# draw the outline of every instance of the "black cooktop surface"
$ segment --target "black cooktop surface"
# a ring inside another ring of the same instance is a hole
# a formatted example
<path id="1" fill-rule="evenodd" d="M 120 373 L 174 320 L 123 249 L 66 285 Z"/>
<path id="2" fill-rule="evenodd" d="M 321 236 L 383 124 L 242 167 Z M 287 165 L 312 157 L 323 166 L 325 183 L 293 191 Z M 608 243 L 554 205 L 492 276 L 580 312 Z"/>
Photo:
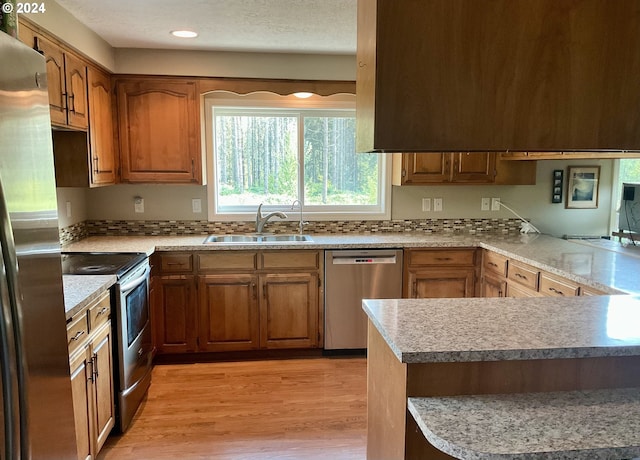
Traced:
<path id="1" fill-rule="evenodd" d="M 144 253 L 101 253 L 93 252 L 89 253 L 77 252 L 79 253 L 72 252 L 68 253 L 62 253 L 62 270 L 63 274 L 81 275 L 104 275 L 113 274 L 120 277 L 132 268 L 145 260 L 148 256 Z"/>

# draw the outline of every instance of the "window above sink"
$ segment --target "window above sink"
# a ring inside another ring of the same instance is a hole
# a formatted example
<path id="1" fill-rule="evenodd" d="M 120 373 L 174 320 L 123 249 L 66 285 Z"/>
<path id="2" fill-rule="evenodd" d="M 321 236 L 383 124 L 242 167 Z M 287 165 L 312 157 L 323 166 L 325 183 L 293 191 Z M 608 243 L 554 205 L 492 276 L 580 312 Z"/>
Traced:
<path id="1" fill-rule="evenodd" d="M 210 197 L 209 220 L 252 220 L 259 203 L 264 203 L 265 212 L 282 211 L 288 213 L 291 220 L 297 217 L 290 207 L 293 200 L 300 200 L 303 204 L 305 218 L 316 220 L 383 219 L 390 218 L 390 157 L 379 154 L 355 154 L 355 96 L 343 94 L 325 97 L 314 95 L 306 99 L 263 93 L 254 93 L 244 96 L 223 92 L 212 92 L 205 97 L 205 124 Z"/>

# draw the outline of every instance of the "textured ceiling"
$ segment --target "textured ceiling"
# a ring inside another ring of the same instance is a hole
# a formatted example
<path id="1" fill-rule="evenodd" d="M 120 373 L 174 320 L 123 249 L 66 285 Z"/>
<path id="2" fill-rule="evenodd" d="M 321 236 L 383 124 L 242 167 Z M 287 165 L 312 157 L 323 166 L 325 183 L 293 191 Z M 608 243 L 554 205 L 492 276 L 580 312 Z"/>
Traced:
<path id="1" fill-rule="evenodd" d="M 355 54 L 356 44 L 356 0 L 107 0 L 56 0 L 62 7 L 116 48 L 190 49 L 230 51 L 329 54 Z M 176 39 L 168 33 L 177 29 L 191 29 L 200 33 L 196 39 Z"/>

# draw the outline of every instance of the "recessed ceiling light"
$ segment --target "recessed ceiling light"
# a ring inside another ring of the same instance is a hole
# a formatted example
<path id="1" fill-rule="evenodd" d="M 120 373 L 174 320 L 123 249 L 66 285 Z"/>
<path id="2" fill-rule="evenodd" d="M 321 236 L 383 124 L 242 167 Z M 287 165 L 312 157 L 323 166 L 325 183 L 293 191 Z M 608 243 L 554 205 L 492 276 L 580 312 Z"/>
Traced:
<path id="1" fill-rule="evenodd" d="M 293 93 L 293 94 L 295 97 L 305 99 L 310 97 L 314 94 L 310 92 L 295 92 L 297 93 Z"/>
<path id="2" fill-rule="evenodd" d="M 176 31 L 171 31 L 171 34 L 176 37 L 183 38 L 194 38 L 198 36 L 198 33 L 188 30 L 174 30 Z"/>

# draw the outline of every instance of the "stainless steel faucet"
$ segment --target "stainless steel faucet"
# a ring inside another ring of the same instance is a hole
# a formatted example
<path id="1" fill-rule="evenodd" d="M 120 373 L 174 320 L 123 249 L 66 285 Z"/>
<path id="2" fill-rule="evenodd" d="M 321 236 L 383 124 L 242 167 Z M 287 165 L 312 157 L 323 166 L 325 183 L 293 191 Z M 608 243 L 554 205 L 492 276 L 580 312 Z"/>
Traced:
<path id="1" fill-rule="evenodd" d="M 264 203 L 260 203 L 258 207 L 256 218 L 256 233 L 262 233 L 264 227 L 270 218 L 274 217 L 278 217 L 282 219 L 286 219 L 287 215 L 282 212 L 272 212 L 268 214 L 263 216 L 261 209 Z"/>
<path id="2" fill-rule="evenodd" d="M 295 210 L 296 203 L 299 207 L 299 234 L 302 235 L 303 233 L 303 227 L 307 222 L 303 222 L 303 206 L 299 199 L 298 201 L 297 199 L 292 203 L 291 207 L 291 211 Z"/>

